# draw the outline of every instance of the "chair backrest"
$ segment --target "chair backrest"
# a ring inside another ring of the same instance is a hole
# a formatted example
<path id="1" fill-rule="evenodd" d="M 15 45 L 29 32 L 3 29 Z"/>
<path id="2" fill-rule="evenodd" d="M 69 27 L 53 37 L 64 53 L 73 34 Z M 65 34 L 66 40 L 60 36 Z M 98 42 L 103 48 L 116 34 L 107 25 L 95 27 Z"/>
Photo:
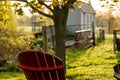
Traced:
<path id="1" fill-rule="evenodd" d="M 49 54 L 45 52 L 39 51 L 25 51 L 27 52 L 23 52 L 18 55 L 18 59 L 19 61 L 18 65 L 24 72 L 27 79 L 28 80 L 65 80 L 65 76 L 62 64 L 62 61 L 57 57 Z"/>

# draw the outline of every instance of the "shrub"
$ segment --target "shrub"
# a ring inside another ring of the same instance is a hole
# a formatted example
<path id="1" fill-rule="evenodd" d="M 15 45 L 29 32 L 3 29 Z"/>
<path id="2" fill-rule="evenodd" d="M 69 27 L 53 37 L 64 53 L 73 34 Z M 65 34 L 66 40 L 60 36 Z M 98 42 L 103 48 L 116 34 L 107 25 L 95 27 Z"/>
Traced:
<path id="1" fill-rule="evenodd" d="M 6 66 L 7 71 L 10 72 L 21 72 L 21 70 L 17 65 L 13 64 L 8 64 L 10 65 Z"/>
<path id="2" fill-rule="evenodd" d="M 15 59 L 18 53 L 21 51 L 25 50 L 29 47 L 27 43 L 29 42 L 29 41 L 25 39 L 23 35 L 22 36 L 21 32 L 18 32 L 17 27 L 17 22 L 15 18 L 15 15 L 13 16 L 12 10 L 11 10 L 9 5 L 4 3 L 0 3 L 0 60 L 2 60 Z"/>
<path id="3" fill-rule="evenodd" d="M 40 44 L 39 48 L 40 47 L 43 47 L 43 38 L 41 37 L 37 38 L 32 39 L 30 45 L 31 49 L 38 49 L 38 44 Z"/>

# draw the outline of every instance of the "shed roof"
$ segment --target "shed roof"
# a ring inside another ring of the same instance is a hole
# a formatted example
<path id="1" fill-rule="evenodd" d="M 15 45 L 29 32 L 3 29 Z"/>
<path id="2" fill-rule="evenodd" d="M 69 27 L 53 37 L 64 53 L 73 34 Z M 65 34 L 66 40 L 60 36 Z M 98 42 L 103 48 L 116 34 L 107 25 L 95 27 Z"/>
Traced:
<path id="1" fill-rule="evenodd" d="M 95 10 L 93 8 L 90 4 L 83 2 L 82 1 L 82 5 L 81 9 L 83 13 L 87 13 L 96 14 Z"/>

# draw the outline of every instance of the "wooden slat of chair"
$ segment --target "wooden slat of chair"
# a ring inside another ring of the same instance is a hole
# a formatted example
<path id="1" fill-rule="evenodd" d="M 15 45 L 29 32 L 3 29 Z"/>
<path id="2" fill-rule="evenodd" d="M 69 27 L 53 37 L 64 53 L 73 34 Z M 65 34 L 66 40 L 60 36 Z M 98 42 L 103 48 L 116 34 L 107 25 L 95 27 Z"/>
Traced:
<path id="1" fill-rule="evenodd" d="M 47 64 L 48 67 L 55 65 L 53 66 L 56 67 L 56 64 L 54 62 L 54 57 L 52 56 L 45 55 Z M 56 71 L 50 71 L 49 73 L 51 78 L 54 79 L 59 80 L 57 76 L 59 76 L 58 75 Z M 54 76 L 55 74 L 56 76 Z"/>
<path id="2" fill-rule="evenodd" d="M 53 68 L 55 68 L 54 61 L 53 60 L 54 60 L 53 56 L 50 56 L 48 54 L 44 54 L 44 60 L 45 60 L 45 63 L 47 68 L 50 68 L 51 67 L 52 68 L 53 67 Z M 55 75 L 56 75 L 56 70 L 55 71 L 53 70 L 53 71 L 48 71 L 47 73 L 48 73 L 49 77 L 50 80 L 53 80 L 54 79 L 55 80 L 55 79 L 58 80 L 57 77 Z M 45 80 L 47 80 L 46 78 Z M 52 66 L 52 67 L 51 66 Z M 46 75 L 46 74 L 45 74 Z"/>
<path id="3" fill-rule="evenodd" d="M 28 80 L 65 80 L 64 70 L 63 69 L 62 65 L 62 61 L 58 58 L 55 56 L 53 56 L 44 52 L 38 51 L 25 51 L 27 52 L 23 52 L 18 56 L 19 62 L 18 66 L 22 68 L 24 72 L 27 79 Z"/>
<path id="4" fill-rule="evenodd" d="M 55 66 L 53 67 L 59 67 L 57 66 L 61 67 L 58 65 L 62 65 L 62 61 L 60 61 L 60 59 L 56 57 L 52 56 L 53 57 L 46 55 L 47 62 L 49 62 L 48 65 L 49 67 L 53 65 Z M 62 75 L 60 74 L 64 74 L 63 68 L 59 68 L 61 69 L 57 69 L 56 71 L 50 71 L 51 75 L 52 78 L 58 80 L 64 80 L 65 77 Z M 50 62 L 50 60 L 51 60 L 51 61 Z M 51 63 L 52 63 L 52 64 L 51 65 Z M 55 75 L 57 76 L 54 76 Z"/>
<path id="5" fill-rule="evenodd" d="M 29 65 L 30 67 L 33 67 L 32 69 L 36 67 L 40 67 L 41 65 L 38 65 L 38 63 L 37 63 L 36 55 L 32 53 L 36 53 L 36 52 L 31 52 L 31 51 L 23 52 L 21 55 L 19 55 L 19 66 L 24 69 L 23 70 L 26 76 L 27 80 L 39 80 L 39 79 L 37 79 L 37 74 L 38 72 L 35 72 L 34 70 L 31 70 L 29 69 Z M 41 79 L 44 80 L 44 76 L 42 75 L 42 72 L 39 72 L 39 76 Z M 41 55 L 41 60 L 43 57 L 42 57 L 42 54 L 40 54 Z M 25 69 L 25 65 L 27 65 Z M 23 64 L 23 66 L 21 64 Z M 44 62 L 44 61 L 43 61 Z M 24 67 L 24 68 L 23 67 Z M 47 76 L 47 75 L 46 76 Z"/>

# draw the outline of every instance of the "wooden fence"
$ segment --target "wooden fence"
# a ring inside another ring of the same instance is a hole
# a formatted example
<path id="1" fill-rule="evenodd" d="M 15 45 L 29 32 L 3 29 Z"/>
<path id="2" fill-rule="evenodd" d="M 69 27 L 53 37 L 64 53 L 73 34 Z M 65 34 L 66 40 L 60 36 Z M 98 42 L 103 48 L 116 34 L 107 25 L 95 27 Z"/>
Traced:
<path id="1" fill-rule="evenodd" d="M 80 48 L 78 49 L 83 49 L 88 47 L 94 44 L 95 43 L 93 35 L 94 35 L 91 29 L 87 29 L 89 30 L 76 31 L 75 36 L 75 44 L 74 42 L 75 47 Z"/>

